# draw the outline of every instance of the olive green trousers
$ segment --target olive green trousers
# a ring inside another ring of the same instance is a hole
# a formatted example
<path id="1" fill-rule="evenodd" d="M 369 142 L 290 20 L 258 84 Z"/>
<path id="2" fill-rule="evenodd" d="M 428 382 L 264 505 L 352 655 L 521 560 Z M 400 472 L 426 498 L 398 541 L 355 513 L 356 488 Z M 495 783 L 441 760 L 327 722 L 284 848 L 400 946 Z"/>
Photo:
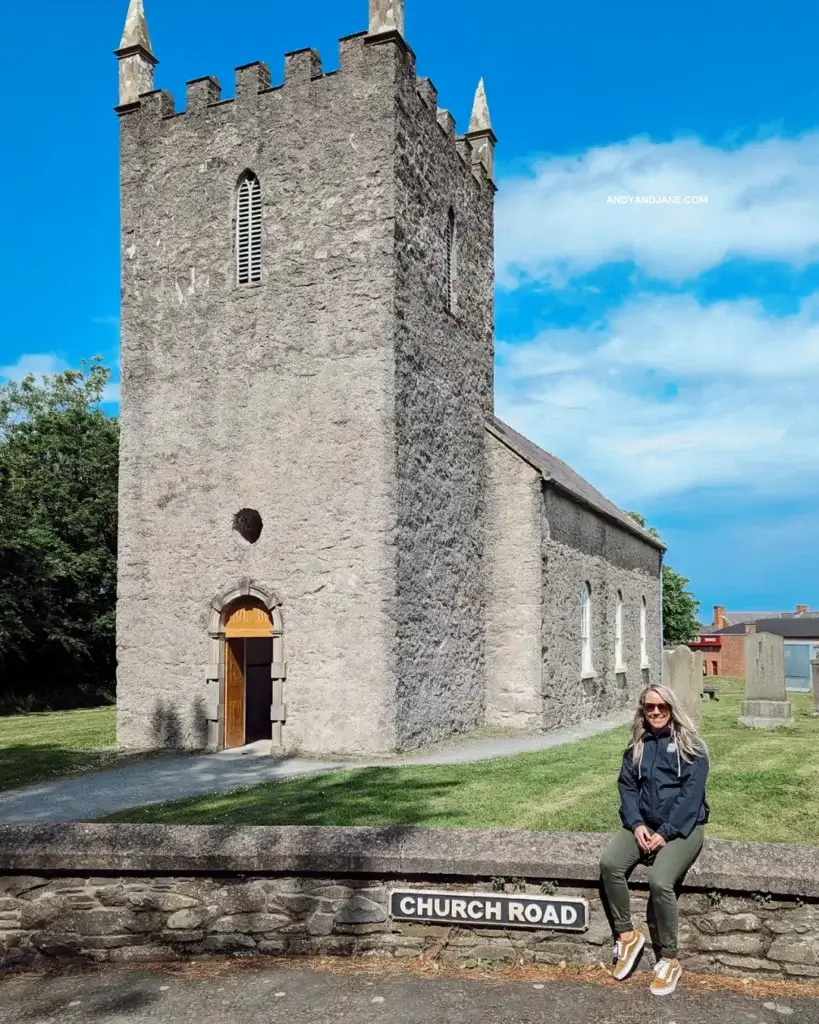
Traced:
<path id="1" fill-rule="evenodd" d="M 632 832 L 624 828 L 612 838 L 601 859 L 601 878 L 612 915 L 615 931 L 618 935 L 633 930 L 627 876 L 639 862 L 649 865 L 648 885 L 655 914 L 662 956 L 669 959 L 677 958 L 678 912 L 675 887 L 702 850 L 705 826 L 698 826 L 688 837 L 671 840 L 656 854 L 648 855 L 641 851 Z"/>

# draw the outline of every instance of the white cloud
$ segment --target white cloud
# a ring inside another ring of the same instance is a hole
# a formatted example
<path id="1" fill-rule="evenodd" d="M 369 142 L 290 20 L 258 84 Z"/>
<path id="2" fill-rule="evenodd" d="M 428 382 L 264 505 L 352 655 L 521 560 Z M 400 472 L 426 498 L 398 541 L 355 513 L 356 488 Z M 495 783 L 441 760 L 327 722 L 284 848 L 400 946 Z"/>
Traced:
<path id="1" fill-rule="evenodd" d="M 753 302 L 724 302 L 705 308 L 689 297 L 637 298 L 612 314 L 608 323 L 591 332 L 547 330 L 525 345 L 498 344 L 497 413 L 538 443 L 569 461 L 614 500 L 629 505 L 701 487 L 739 488 L 749 494 L 795 495 L 819 488 L 819 292 L 792 317 L 769 317 Z"/>
<path id="2" fill-rule="evenodd" d="M 729 374 L 741 377 L 792 377 L 797 366 L 800 375 L 819 371 L 819 294 L 804 303 L 799 314 L 786 318 L 766 314 L 756 300 L 725 301 L 704 308 L 690 295 L 660 297 L 654 296 L 631 303 L 610 317 L 611 336 L 599 353 L 602 358 L 621 366 L 658 370 L 676 377 L 688 378 L 706 374 Z"/>
<path id="3" fill-rule="evenodd" d="M 68 368 L 68 364 L 52 353 L 22 354 L 14 364 L 0 367 L 0 378 L 18 381 L 30 374 L 40 377 L 46 375 L 59 373 Z"/>
<path id="4" fill-rule="evenodd" d="M 782 260 L 800 266 L 819 258 L 819 131 L 793 139 L 772 138 L 729 149 L 709 146 L 694 138 L 658 144 L 642 138 L 594 149 L 575 157 L 560 156 L 532 161 L 530 176 L 502 180 L 497 209 L 497 265 L 501 284 L 509 287 L 533 279 L 558 283 L 606 263 L 631 260 L 648 274 L 677 282 L 692 278 L 730 257 Z M 611 205 L 607 196 L 708 196 L 708 205 Z"/>

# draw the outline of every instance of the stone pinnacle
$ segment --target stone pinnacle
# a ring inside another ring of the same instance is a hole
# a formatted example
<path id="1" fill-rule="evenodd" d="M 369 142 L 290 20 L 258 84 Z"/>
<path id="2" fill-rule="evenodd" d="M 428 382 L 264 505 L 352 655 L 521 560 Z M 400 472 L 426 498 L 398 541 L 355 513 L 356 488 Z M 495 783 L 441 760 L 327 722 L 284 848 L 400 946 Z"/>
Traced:
<path id="1" fill-rule="evenodd" d="M 483 78 L 481 78 L 476 91 L 474 103 L 469 128 L 469 132 L 488 131 L 492 130 L 490 117 Z"/>
<path id="2" fill-rule="evenodd" d="M 404 12 L 405 0 L 369 0 L 369 35 L 376 35 L 386 32 L 396 31 L 403 36 L 404 30 Z"/>
<path id="3" fill-rule="evenodd" d="M 148 52 L 152 53 L 150 38 L 143 4 L 143 0 L 130 0 L 123 36 L 120 45 L 120 50 L 133 46 L 140 46 Z"/>

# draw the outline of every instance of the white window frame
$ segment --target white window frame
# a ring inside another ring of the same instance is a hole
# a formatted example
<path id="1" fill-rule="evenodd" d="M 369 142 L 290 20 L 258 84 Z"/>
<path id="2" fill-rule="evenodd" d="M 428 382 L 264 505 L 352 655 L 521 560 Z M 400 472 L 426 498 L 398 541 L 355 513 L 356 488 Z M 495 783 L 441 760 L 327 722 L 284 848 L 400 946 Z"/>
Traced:
<path id="1" fill-rule="evenodd" d="M 623 635 L 624 605 L 622 592 L 618 590 L 616 594 L 615 621 L 615 634 L 614 638 L 615 652 L 615 673 L 625 673 L 626 669 L 623 648 Z"/>
<path id="2" fill-rule="evenodd" d="M 644 669 L 650 667 L 647 645 L 647 602 L 645 597 L 642 597 L 640 608 L 640 654 L 641 668 Z"/>
<path id="3" fill-rule="evenodd" d="M 585 583 L 581 592 L 581 678 L 585 679 L 595 677 L 593 661 L 592 612 L 593 608 L 591 587 L 589 583 Z"/>
<path id="4" fill-rule="evenodd" d="M 249 171 L 242 176 L 237 190 L 236 205 L 235 252 L 236 264 L 236 281 L 238 286 L 246 286 L 260 283 L 262 279 L 262 197 L 260 181 L 253 172 Z"/>

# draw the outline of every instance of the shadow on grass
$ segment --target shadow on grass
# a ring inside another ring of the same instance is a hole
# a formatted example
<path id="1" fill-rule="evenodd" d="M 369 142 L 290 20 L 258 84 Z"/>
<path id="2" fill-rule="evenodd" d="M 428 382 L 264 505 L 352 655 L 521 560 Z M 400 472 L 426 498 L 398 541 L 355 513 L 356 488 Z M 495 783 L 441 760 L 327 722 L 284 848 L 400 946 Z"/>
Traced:
<path id="1" fill-rule="evenodd" d="M 115 765 L 123 759 L 113 750 L 86 750 L 68 749 L 56 743 L 22 744 L 0 747 L 0 790 L 16 789 L 42 782 L 52 781 L 56 778 L 87 772 Z"/>
<path id="2" fill-rule="evenodd" d="M 324 773 L 303 778 L 283 780 L 241 791 L 208 795 L 190 800 L 123 811 L 106 819 L 110 821 L 150 822 L 166 824 L 363 826 L 388 827 L 399 825 L 432 825 L 439 821 L 451 822 L 453 805 L 458 799 L 451 794 L 464 782 L 455 772 L 451 778 L 442 777 L 439 768 L 434 779 L 415 778 L 408 783 L 404 769 L 375 767 L 343 772 Z"/>

